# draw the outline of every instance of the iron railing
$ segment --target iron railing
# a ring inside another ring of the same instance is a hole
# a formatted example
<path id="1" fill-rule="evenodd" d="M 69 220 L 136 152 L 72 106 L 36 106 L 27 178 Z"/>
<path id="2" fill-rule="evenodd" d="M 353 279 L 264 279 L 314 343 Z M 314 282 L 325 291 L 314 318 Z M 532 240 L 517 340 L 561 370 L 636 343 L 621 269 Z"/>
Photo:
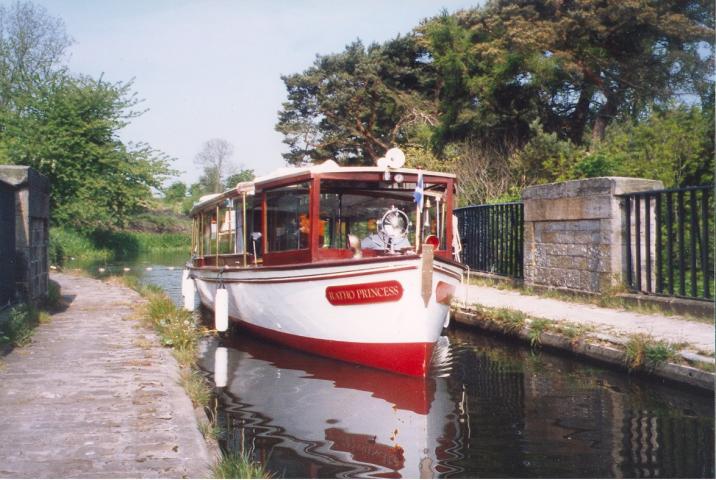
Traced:
<path id="1" fill-rule="evenodd" d="M 626 284 L 632 290 L 644 293 L 692 298 L 714 299 L 714 237 L 710 234 L 713 230 L 714 204 L 714 186 L 699 186 L 671 189 L 647 191 L 623 195 L 624 200 L 626 261 Z"/>
<path id="2" fill-rule="evenodd" d="M 504 203 L 503 204 L 477 205 L 455 209 L 454 213 L 458 218 L 458 228 L 463 247 L 462 258 L 463 262 L 473 270 L 517 278 L 523 278 L 523 234 L 524 212 L 522 203 Z"/>

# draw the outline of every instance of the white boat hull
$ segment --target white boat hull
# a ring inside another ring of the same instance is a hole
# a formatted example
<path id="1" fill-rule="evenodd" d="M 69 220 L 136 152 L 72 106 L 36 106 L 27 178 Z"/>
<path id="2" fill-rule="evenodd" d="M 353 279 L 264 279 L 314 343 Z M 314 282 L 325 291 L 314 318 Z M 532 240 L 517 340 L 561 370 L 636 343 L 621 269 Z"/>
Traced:
<path id="1" fill-rule="evenodd" d="M 191 268 L 191 275 L 194 279 L 202 304 L 212 309 L 217 289 L 223 284 L 228 291 L 229 303 L 229 317 L 260 336 L 309 352 L 393 371 L 414 375 L 426 375 L 433 347 L 449 317 L 449 305 L 452 294 L 460 282 L 461 268 L 435 258 L 432 273 L 423 271 L 420 257 L 379 262 L 353 262 L 349 265 L 334 264 L 329 266 L 312 265 L 302 269 L 234 269 L 221 272 L 214 268 Z"/>

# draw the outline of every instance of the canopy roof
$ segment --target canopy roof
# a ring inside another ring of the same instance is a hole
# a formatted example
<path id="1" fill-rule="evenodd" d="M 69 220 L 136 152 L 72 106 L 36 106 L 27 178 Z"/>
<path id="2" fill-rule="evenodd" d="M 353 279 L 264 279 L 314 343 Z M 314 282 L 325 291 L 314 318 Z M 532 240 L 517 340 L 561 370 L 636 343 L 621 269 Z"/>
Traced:
<path id="1" fill-rule="evenodd" d="M 250 182 L 240 182 L 236 187 L 219 194 L 208 195 L 201 197 L 199 202 L 194 205 L 191 211 L 192 215 L 198 211 L 203 210 L 210 206 L 216 205 L 229 198 L 234 198 L 243 193 L 251 196 L 257 191 L 261 191 L 266 186 L 281 180 L 289 181 L 293 178 L 299 179 L 308 176 L 312 177 L 324 174 L 342 174 L 375 173 L 382 174 L 387 171 L 394 175 L 399 173 L 405 175 L 417 175 L 421 173 L 427 177 L 439 177 L 447 179 L 455 179 L 456 175 L 450 173 L 430 171 L 418 169 L 406 168 L 364 167 L 343 167 L 329 159 L 321 164 L 302 167 L 287 167 L 278 169 L 266 175 L 258 177 Z"/>

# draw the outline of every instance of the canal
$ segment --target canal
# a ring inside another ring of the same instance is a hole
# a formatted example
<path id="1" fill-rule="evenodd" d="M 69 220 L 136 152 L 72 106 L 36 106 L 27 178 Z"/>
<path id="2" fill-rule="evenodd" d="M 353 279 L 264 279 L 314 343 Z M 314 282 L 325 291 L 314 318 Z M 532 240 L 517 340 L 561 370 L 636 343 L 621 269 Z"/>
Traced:
<path id="1" fill-rule="evenodd" d="M 430 377 L 423 379 L 402 376 L 304 354 L 257 340 L 238 332 L 227 338 L 208 338 L 203 344 L 200 366 L 213 381 L 216 347 L 226 348 L 226 385 L 216 388 L 218 400 L 218 424 L 223 430 L 221 445 L 228 450 L 248 452 L 278 477 L 411 477 L 610 477 L 714 478 L 714 396 L 625 374 L 562 355 L 538 350 L 478 332 L 453 327 L 441 338 Z M 146 258 L 129 267 L 143 282 L 159 284 L 179 301 L 182 259 Z"/>

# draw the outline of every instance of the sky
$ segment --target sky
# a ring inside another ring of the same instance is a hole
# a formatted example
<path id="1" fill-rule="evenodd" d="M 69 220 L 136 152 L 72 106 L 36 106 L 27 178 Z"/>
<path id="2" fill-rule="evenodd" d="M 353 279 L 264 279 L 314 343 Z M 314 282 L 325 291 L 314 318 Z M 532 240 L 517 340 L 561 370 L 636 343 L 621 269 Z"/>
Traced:
<path id="1" fill-rule="evenodd" d="M 193 161 L 204 142 L 212 138 L 225 138 L 235 147 L 234 163 L 237 167 L 251 169 L 260 175 L 285 165 L 282 155 L 287 149 L 274 126 L 286 92 L 280 76 L 300 72 L 311 66 L 317 54 L 341 52 L 347 44 L 359 38 L 367 45 L 407 33 L 423 19 L 437 15 L 444 9 L 451 12 L 476 5 L 476 1 L 454 0 L 363 0 L 359 1 L 327 0 L 202 1 L 172 0 L 33 0 L 46 8 L 49 14 L 63 19 L 68 33 L 75 41 L 70 48 L 68 63 L 72 71 L 115 82 L 133 80 L 133 87 L 147 112 L 121 131 L 124 142 L 144 142 L 174 158 L 173 168 L 182 171 L 178 178 L 187 183 L 196 183 L 202 170 Z"/>

